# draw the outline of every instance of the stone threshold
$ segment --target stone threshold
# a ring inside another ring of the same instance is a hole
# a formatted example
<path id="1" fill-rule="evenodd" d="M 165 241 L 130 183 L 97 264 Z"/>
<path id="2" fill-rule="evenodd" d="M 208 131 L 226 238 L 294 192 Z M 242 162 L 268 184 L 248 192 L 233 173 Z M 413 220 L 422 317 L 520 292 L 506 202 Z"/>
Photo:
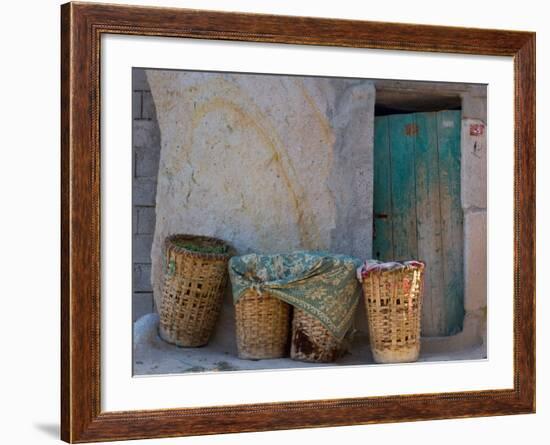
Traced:
<path id="1" fill-rule="evenodd" d="M 210 372 L 308 368 L 353 365 L 375 365 L 368 342 L 364 335 L 356 336 L 348 353 L 335 362 L 326 364 L 308 363 L 292 360 L 288 358 L 265 360 L 243 360 L 238 358 L 234 340 L 230 338 L 215 340 L 202 348 L 181 348 L 164 342 L 158 335 L 158 314 L 152 313 L 143 316 L 135 322 L 133 336 L 134 340 L 133 373 L 134 377 L 168 374 L 182 374 L 200 372 Z M 449 337 L 423 337 L 419 362 L 435 362 L 461 360 L 479 360 L 486 359 L 486 349 L 483 344 L 465 342 L 463 336 L 458 335 Z"/>

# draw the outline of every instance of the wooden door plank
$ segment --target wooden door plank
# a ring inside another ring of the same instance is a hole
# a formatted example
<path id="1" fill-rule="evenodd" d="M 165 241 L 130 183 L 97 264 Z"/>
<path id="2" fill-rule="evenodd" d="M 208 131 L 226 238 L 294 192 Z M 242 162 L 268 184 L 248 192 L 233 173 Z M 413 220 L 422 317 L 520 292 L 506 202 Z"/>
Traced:
<path id="1" fill-rule="evenodd" d="M 388 116 L 375 117 L 374 158 L 374 198 L 373 202 L 374 212 L 374 226 L 373 249 L 374 258 L 384 261 L 390 260 L 394 257 L 391 209 L 391 187 L 390 180 L 391 176 L 390 161 L 389 130 Z"/>
<path id="2" fill-rule="evenodd" d="M 446 335 L 451 335 L 459 332 L 462 328 L 464 312 L 463 235 L 463 214 L 460 199 L 460 166 L 461 158 L 460 145 L 461 111 L 442 111 L 437 114 L 438 127 L 439 169 L 441 220 L 442 225 L 444 302 L 446 318 L 445 323 Z"/>
<path id="3" fill-rule="evenodd" d="M 418 258 L 424 261 L 427 266 L 425 270 L 423 303 L 422 312 L 422 336 L 440 336 L 445 334 L 445 318 L 443 302 L 443 267 L 441 221 L 439 190 L 438 144 L 437 135 L 437 113 L 430 113 L 416 113 L 416 123 L 418 131 L 416 136 L 415 155 L 416 185 L 417 240 L 418 246 Z"/>
<path id="4" fill-rule="evenodd" d="M 414 149 L 417 129 L 414 114 L 389 115 L 390 152 L 392 201 L 393 233 L 394 260 L 409 260 L 417 257 L 416 207 Z"/>

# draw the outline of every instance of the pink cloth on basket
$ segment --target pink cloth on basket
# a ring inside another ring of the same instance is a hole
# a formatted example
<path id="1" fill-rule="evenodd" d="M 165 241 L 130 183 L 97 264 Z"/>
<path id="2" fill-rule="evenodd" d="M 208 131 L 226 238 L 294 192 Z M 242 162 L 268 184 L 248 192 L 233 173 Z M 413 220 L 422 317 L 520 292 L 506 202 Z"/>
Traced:
<path id="1" fill-rule="evenodd" d="M 413 260 L 401 262 L 394 261 L 392 262 L 381 262 L 377 260 L 367 260 L 364 264 L 357 269 L 357 278 L 361 283 L 364 277 L 365 279 L 370 273 L 375 272 L 393 270 L 409 267 L 410 268 L 414 268 L 423 269 L 425 266 L 425 262 L 418 260 Z"/>

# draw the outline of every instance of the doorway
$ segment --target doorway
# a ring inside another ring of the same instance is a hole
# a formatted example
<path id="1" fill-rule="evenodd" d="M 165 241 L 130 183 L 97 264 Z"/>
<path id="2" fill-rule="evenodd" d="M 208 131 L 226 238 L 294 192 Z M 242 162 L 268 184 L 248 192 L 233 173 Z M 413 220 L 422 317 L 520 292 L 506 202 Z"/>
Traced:
<path id="1" fill-rule="evenodd" d="M 426 262 L 426 269 L 422 318 L 422 336 L 444 336 L 456 334 L 462 330 L 464 317 L 463 214 L 461 203 L 461 110 L 444 110 L 435 112 L 422 112 L 379 115 L 375 117 L 374 168 L 374 209 L 373 256 L 381 261 L 420 259 Z"/>

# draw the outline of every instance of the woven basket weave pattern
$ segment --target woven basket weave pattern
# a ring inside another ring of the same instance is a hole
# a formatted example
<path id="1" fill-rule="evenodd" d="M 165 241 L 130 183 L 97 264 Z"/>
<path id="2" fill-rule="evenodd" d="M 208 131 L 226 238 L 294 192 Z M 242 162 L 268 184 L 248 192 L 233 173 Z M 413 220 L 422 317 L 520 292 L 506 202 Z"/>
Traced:
<path id="1" fill-rule="evenodd" d="M 159 333 L 164 340 L 182 347 L 196 347 L 206 345 L 212 333 L 219 314 L 228 277 L 227 268 L 229 254 L 203 254 L 199 252 L 189 251 L 176 245 L 173 241 L 184 241 L 214 244 L 223 244 L 219 240 L 203 237 L 179 236 L 168 238 L 165 245 L 165 272 L 160 313 L 160 322 Z"/>
<path id="2" fill-rule="evenodd" d="M 337 359 L 342 353 L 342 341 L 338 339 L 327 330 L 319 320 L 300 309 L 294 308 L 292 327 L 291 354 L 291 359 L 312 362 L 331 362 Z"/>
<path id="3" fill-rule="evenodd" d="M 239 298 L 235 305 L 236 315 L 236 332 L 239 357 L 246 359 L 258 359 L 279 358 L 287 355 L 289 333 L 290 327 L 290 306 L 286 303 L 265 293 L 259 293 L 254 290 L 249 290 Z"/>
<path id="4" fill-rule="evenodd" d="M 368 321 L 371 347 L 375 361 L 385 363 L 392 363 L 418 360 L 420 346 L 421 308 L 422 302 L 423 268 L 405 267 L 395 270 L 377 271 L 369 273 L 363 280 L 363 290 Z"/>

